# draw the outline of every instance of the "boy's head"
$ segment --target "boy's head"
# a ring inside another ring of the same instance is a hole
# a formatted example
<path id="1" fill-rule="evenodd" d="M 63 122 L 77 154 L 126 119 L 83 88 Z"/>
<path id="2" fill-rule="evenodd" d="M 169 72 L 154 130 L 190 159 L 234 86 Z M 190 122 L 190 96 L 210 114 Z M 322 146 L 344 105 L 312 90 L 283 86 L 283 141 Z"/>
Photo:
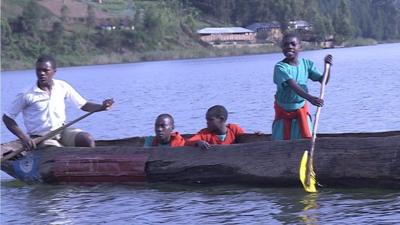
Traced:
<path id="1" fill-rule="evenodd" d="M 48 86 L 52 84 L 52 80 L 56 71 L 56 67 L 57 67 L 55 59 L 51 56 L 43 55 L 38 58 L 36 62 L 36 73 L 38 84 L 41 86 Z"/>
<path id="2" fill-rule="evenodd" d="M 286 58 L 290 60 L 298 57 L 298 54 L 301 48 L 301 41 L 297 34 L 291 33 L 289 33 L 283 36 L 281 44 L 282 52 Z"/>
<path id="3" fill-rule="evenodd" d="M 214 131 L 218 131 L 223 130 L 223 129 L 225 126 L 225 121 L 226 123 L 228 117 L 228 113 L 225 107 L 221 105 L 215 105 L 208 109 L 206 115 L 207 124 L 207 128 L 212 132 Z"/>
<path id="4" fill-rule="evenodd" d="M 156 137 L 160 143 L 168 143 L 170 140 L 171 134 L 174 129 L 174 121 L 173 117 L 169 114 L 161 114 L 156 118 L 155 125 L 155 131 Z"/>

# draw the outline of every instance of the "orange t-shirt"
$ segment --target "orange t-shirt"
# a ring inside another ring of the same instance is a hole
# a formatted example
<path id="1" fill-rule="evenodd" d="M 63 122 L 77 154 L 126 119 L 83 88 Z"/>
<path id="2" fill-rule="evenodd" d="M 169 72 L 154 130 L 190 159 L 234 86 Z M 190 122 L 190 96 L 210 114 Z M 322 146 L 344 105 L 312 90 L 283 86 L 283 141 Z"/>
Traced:
<path id="1" fill-rule="evenodd" d="M 172 134 L 171 132 L 170 147 L 176 147 L 183 146 L 185 145 L 185 141 L 183 137 L 177 132 L 173 132 Z M 154 138 L 152 144 L 152 146 L 158 146 L 159 144 L 156 138 Z"/>
<path id="2" fill-rule="evenodd" d="M 226 145 L 233 144 L 235 141 L 236 137 L 237 137 L 245 132 L 242 128 L 235 124 L 228 124 L 227 127 L 227 131 L 225 139 L 223 141 L 215 134 L 211 132 L 206 128 L 205 128 L 200 131 L 195 135 L 187 140 L 186 144 L 191 146 L 195 145 L 198 141 L 202 140 L 208 142 L 209 144 L 220 145 Z"/>

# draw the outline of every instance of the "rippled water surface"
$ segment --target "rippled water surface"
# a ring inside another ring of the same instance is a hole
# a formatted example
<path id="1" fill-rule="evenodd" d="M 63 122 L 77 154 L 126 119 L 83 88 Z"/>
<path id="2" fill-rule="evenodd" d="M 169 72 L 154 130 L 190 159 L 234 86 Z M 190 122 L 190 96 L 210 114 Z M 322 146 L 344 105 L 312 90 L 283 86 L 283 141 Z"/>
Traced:
<path id="1" fill-rule="evenodd" d="M 317 195 L 306 195 L 301 188 L 276 189 L 242 186 L 184 186 L 167 184 L 147 185 L 50 186 L 46 185 L 23 185 L 1 172 L 1 224 L 91 224 L 96 223 L 119 224 L 149 224 L 158 223 L 181 224 L 329 224 L 400 224 L 400 190 L 340 189 L 324 189 Z M 59 68 L 56 77 L 67 81 L 87 98 L 96 102 L 109 97 L 115 98 L 116 104 L 112 111 L 95 114 L 75 126 L 88 131 L 97 139 L 111 139 L 152 134 L 154 118 L 160 113 L 167 112 L 175 115 L 176 129 L 183 133 L 193 133 L 205 126 L 204 114 L 208 107 L 215 104 L 225 105 L 229 111 L 229 120 L 239 124 L 250 132 L 256 131 L 271 132 L 273 94 L 275 90 L 272 80 L 273 65 L 282 58 L 281 53 L 249 56 L 112 65 Z M 400 130 L 399 106 L 400 86 L 400 43 L 374 46 L 302 52 L 302 56 L 314 60 L 322 71 L 322 57 L 329 52 L 335 56 L 331 80 L 326 90 L 326 103 L 321 115 L 320 131 L 325 133 L 362 132 Z M 6 72 L 1 73 L 1 100 L 2 112 L 7 108 L 18 90 L 31 85 L 35 80 L 34 70 Z M 2 124 L 1 129 L 1 142 L 11 141 L 13 137 Z M 71 120 L 83 114 L 71 105 L 67 117 Z M 312 93 L 317 95 L 319 91 L 318 84 L 309 84 Z M 18 121 L 22 126 L 21 117 Z"/>

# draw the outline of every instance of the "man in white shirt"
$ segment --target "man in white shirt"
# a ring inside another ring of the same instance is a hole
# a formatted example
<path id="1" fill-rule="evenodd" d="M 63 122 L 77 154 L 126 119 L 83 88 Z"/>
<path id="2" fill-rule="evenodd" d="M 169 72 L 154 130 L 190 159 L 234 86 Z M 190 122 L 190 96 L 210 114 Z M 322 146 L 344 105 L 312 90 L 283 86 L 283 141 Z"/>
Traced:
<path id="1" fill-rule="evenodd" d="M 86 101 L 77 91 L 64 81 L 53 79 L 56 69 L 56 61 L 50 56 L 40 56 L 36 63 L 36 69 L 37 83 L 31 88 L 26 91 L 19 93 L 9 109 L 3 116 L 3 121 L 9 130 L 20 139 L 26 149 L 29 150 L 36 148 L 33 138 L 45 135 L 45 134 L 62 126 L 65 122 L 65 100 L 69 100 L 82 110 L 87 112 L 108 110 L 114 103 L 113 99 L 105 99 L 102 104 L 98 104 Z M 94 147 L 95 143 L 90 134 L 79 129 L 67 128 L 59 135 L 42 143 L 41 146 L 66 146 L 89 147 Z M 14 120 L 20 112 L 22 112 L 25 126 L 27 130 L 27 134 L 22 130 Z"/>

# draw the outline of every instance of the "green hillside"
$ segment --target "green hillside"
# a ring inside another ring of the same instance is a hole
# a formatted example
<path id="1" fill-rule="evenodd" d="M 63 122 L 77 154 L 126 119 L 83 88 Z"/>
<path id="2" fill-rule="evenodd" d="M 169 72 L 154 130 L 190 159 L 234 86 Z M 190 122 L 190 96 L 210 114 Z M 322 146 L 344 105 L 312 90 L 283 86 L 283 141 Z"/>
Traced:
<path id="1" fill-rule="evenodd" d="M 337 44 L 370 44 L 372 39 L 384 42 L 400 39 L 400 31 L 399 0 L 284 0 L 277 1 L 269 0 L 171 0 L 148 1 L 126 0 L 103 0 L 101 4 L 96 0 L 2 0 L 1 11 L 1 70 L 31 68 L 37 56 L 44 53 L 52 54 L 57 58 L 61 66 L 114 63 L 150 60 L 171 59 L 259 53 L 279 50 L 277 46 L 248 47 L 216 49 L 198 40 L 196 30 L 209 26 L 246 26 L 254 22 L 267 22 L 275 20 L 281 22 L 283 29 L 290 20 L 307 20 L 313 24 L 315 35 L 319 37 L 334 34 Z"/>

